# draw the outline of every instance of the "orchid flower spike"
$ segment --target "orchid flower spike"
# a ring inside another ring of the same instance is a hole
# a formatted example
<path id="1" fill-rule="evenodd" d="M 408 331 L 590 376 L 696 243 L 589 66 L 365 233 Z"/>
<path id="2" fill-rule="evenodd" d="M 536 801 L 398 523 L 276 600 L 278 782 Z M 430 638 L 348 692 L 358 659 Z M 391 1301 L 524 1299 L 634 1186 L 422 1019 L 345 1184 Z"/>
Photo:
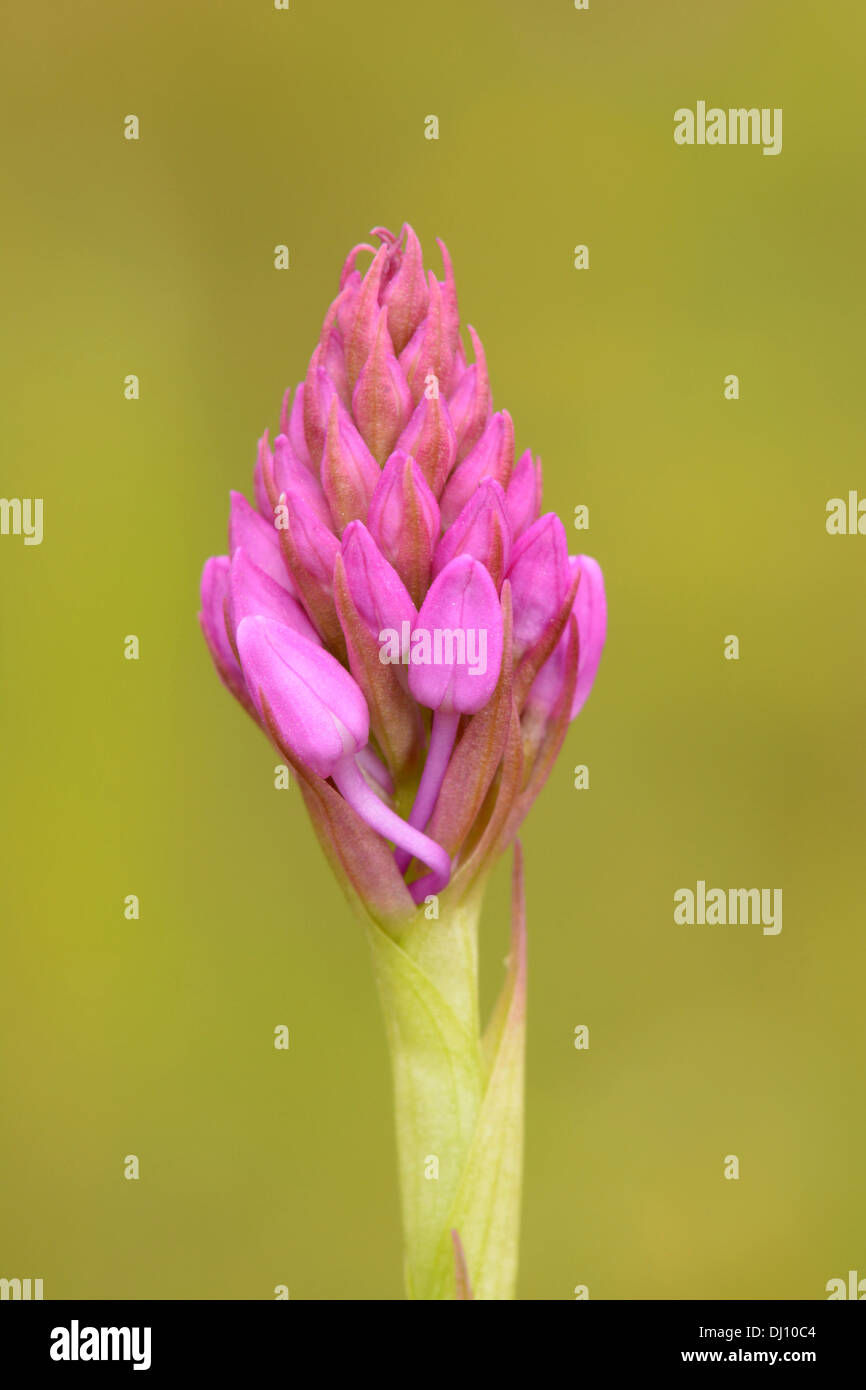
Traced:
<path id="1" fill-rule="evenodd" d="M 461 334 L 455 277 L 447 248 L 439 241 L 442 271 L 426 269 L 420 240 L 408 223 L 396 234 L 381 226 L 349 252 L 299 386 L 281 400 L 277 429 L 259 435 L 249 500 L 230 494 L 228 554 L 209 558 L 202 571 L 200 624 L 220 680 L 291 765 L 320 844 L 363 924 L 375 963 L 393 1055 L 407 1287 L 411 1298 L 506 1299 L 514 1296 L 520 1203 L 520 1157 L 527 956 L 520 826 L 549 774 L 569 728 L 595 683 L 606 635 L 607 613 L 602 570 L 591 556 L 569 556 L 566 529 L 555 513 L 542 511 L 542 464 L 529 449 L 515 456 L 515 422 L 493 399 L 484 347 L 474 327 Z M 485 881 L 499 855 L 514 847 L 511 948 L 501 994 L 483 1034 L 478 1001 L 478 915 Z M 421 1157 L 434 1149 L 443 1180 L 430 1184 Z"/>
<path id="2" fill-rule="evenodd" d="M 239 492 L 231 497 L 228 556 L 209 560 L 202 579 L 202 628 L 221 681 L 294 762 L 317 832 L 350 893 L 388 930 L 399 930 L 429 894 L 468 887 L 512 839 L 595 679 L 607 629 L 602 571 L 591 557 L 569 557 L 565 529 L 555 513 L 542 514 L 542 464 L 526 449 L 515 462 L 515 428 L 508 410 L 494 411 L 484 347 L 473 327 L 462 341 L 452 261 L 440 242 L 444 274 L 425 271 L 421 243 L 409 225 L 395 234 L 382 227 L 350 253 L 302 382 L 283 398 L 276 434 L 259 438 L 250 504 Z"/>

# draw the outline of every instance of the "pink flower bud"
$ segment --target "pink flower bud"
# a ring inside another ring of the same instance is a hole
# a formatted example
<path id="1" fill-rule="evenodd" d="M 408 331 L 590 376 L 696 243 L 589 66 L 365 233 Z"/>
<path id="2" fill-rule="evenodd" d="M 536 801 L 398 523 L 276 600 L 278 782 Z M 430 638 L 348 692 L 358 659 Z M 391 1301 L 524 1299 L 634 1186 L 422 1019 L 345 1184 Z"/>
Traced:
<path id="1" fill-rule="evenodd" d="M 266 517 L 270 516 L 272 509 L 272 504 L 267 489 L 266 476 L 272 475 L 273 458 L 268 439 L 267 429 L 258 442 L 256 463 L 254 467 L 253 486 L 256 506 L 260 514 Z"/>
<path id="2" fill-rule="evenodd" d="M 429 749 L 409 820 L 410 826 L 423 830 L 431 816 L 443 782 L 456 738 L 461 714 L 473 714 L 486 705 L 497 685 L 502 661 L 503 617 L 496 589 L 485 567 L 466 554 L 453 559 L 432 583 L 412 631 L 409 662 L 409 691 L 418 702 L 434 710 Z M 396 853 L 397 868 L 403 873 L 410 862 L 405 848 Z"/>
<path id="3" fill-rule="evenodd" d="M 492 479 L 486 479 L 469 500 L 457 518 L 441 538 L 434 553 L 432 572 L 435 577 L 457 555 L 470 554 L 486 567 L 498 592 L 501 585 L 511 551 L 511 534 L 506 508 L 506 497 L 500 485 Z"/>
<path id="4" fill-rule="evenodd" d="M 603 576 L 600 566 L 592 557 L 581 555 L 576 558 L 581 574 L 573 610 L 577 618 L 580 642 L 577 683 L 571 711 L 571 719 L 575 717 L 587 699 L 595 679 L 607 636 L 607 606 Z"/>
<path id="5" fill-rule="evenodd" d="M 312 511 L 321 523 L 329 529 L 333 529 L 333 520 L 327 499 L 318 478 L 299 461 L 286 435 L 280 435 L 275 439 L 271 473 L 264 476 L 270 501 L 269 517 L 273 515 L 281 496 L 285 496 L 291 506 L 303 506 Z"/>
<path id="6" fill-rule="evenodd" d="M 343 336 L 339 326 L 339 314 L 343 305 L 351 296 L 351 289 L 347 288 L 331 304 L 325 319 L 320 339 L 319 367 L 326 371 L 343 403 L 348 406 L 350 398 L 346 368 Z"/>
<path id="7" fill-rule="evenodd" d="M 349 385 L 352 391 L 373 346 L 379 319 L 379 293 L 383 274 L 390 252 L 389 244 L 383 244 L 377 252 L 361 283 L 357 296 L 353 321 L 346 338 L 346 365 Z"/>
<path id="8" fill-rule="evenodd" d="M 324 779 L 330 777 L 338 765 L 367 744 L 369 729 L 367 705 L 355 681 L 333 656 L 282 624 L 266 617 L 246 617 L 237 628 L 238 651 L 247 686 L 264 724 L 271 727 L 284 748 Z"/>
<path id="9" fill-rule="evenodd" d="M 441 501 L 442 523 L 447 530 L 483 480 L 488 477 L 493 478 L 505 489 L 510 479 L 514 458 L 514 435 L 512 419 L 506 410 L 492 416 L 475 446 L 453 472 L 443 492 Z"/>
<path id="10" fill-rule="evenodd" d="M 358 376 L 352 398 L 353 414 L 372 454 L 382 464 L 391 452 L 412 411 L 412 398 L 403 371 L 396 358 L 388 328 L 388 309 L 382 308 L 378 317 L 375 334 L 368 356 Z"/>
<path id="11" fill-rule="evenodd" d="M 287 591 L 294 594 L 295 590 L 281 552 L 278 534 L 274 526 L 251 507 L 246 498 L 240 493 L 232 492 L 230 496 L 230 512 L 228 534 L 230 556 L 241 546 L 254 563 Z"/>
<path id="12" fill-rule="evenodd" d="M 542 474 L 540 460 L 533 460 L 531 450 L 526 450 L 516 465 L 506 491 L 506 505 L 511 529 L 512 539 L 516 541 L 539 517 L 542 497 Z"/>
<path id="13" fill-rule="evenodd" d="M 318 474 L 323 449 L 331 398 L 336 391 L 321 363 L 321 346 L 317 345 L 311 357 L 303 386 L 303 409 L 304 435 L 313 470 Z"/>
<path id="14" fill-rule="evenodd" d="M 476 359 L 476 363 L 467 368 L 456 383 L 449 398 L 448 404 L 458 443 L 458 460 L 462 460 L 482 435 L 491 413 L 491 395 L 485 354 L 480 340 L 471 324 L 468 331 L 472 340 Z"/>
<path id="15" fill-rule="evenodd" d="M 353 270 L 346 281 L 341 287 L 344 292 L 339 297 L 337 308 L 337 323 L 345 344 L 351 330 L 355 317 L 362 279 L 360 271 Z M 356 250 L 364 250 L 376 254 L 373 247 L 367 245 L 356 248 Z M 348 386 L 348 373 L 346 379 Z"/>
<path id="16" fill-rule="evenodd" d="M 375 258 L 377 248 L 368 243 L 360 243 L 353 248 L 344 264 L 340 280 L 340 293 L 337 310 L 337 323 L 345 345 L 348 341 L 356 318 L 363 277 L 357 266 L 357 259 L 360 254 L 369 254 Z"/>
<path id="17" fill-rule="evenodd" d="M 532 525 L 514 544 L 506 574 L 512 589 L 514 624 L 513 631 L 515 652 L 518 657 L 536 644 L 549 621 L 556 617 L 568 593 L 570 578 L 566 534 L 561 520 L 553 513 L 548 513 Z"/>
<path id="18" fill-rule="evenodd" d="M 415 461 L 401 452 L 396 452 L 388 459 L 370 503 L 367 525 L 375 542 L 400 575 L 416 605 L 421 601 L 428 582 L 433 552 L 439 533 L 440 521 L 438 504 Z"/>
<path id="19" fill-rule="evenodd" d="M 229 586 L 229 614 L 233 633 L 245 618 L 253 616 L 267 617 L 290 627 L 316 645 L 321 645 L 321 640 L 301 604 L 253 563 L 242 548 L 238 548 L 232 557 Z"/>
<path id="20" fill-rule="evenodd" d="M 453 266 L 450 255 L 444 242 L 438 237 L 436 243 L 442 257 L 445 277 L 439 284 L 442 302 L 442 314 L 447 340 L 453 357 L 457 352 L 459 344 L 459 310 Z"/>
<path id="21" fill-rule="evenodd" d="M 366 518 L 370 500 L 380 479 L 381 471 L 355 426 L 349 413 L 335 395 L 331 402 L 331 409 L 321 468 L 322 484 L 338 533 L 351 521 Z"/>
<path id="22" fill-rule="evenodd" d="M 448 308 L 443 299 L 443 290 L 432 271 L 428 275 L 429 301 L 427 314 L 400 355 L 399 361 L 405 375 L 413 400 L 417 403 L 431 383 L 431 375 L 435 377 L 440 391 L 447 392 L 454 359 L 454 347 L 451 336 Z"/>
<path id="23" fill-rule="evenodd" d="M 224 685 L 252 715 L 254 710 L 243 674 L 228 636 L 228 616 L 230 563 L 226 555 L 208 558 L 203 570 L 201 582 L 201 610 L 198 615 L 200 625 L 217 672 Z"/>
<path id="24" fill-rule="evenodd" d="M 383 556 L 366 527 L 358 520 L 346 527 L 342 539 L 342 552 L 347 582 L 352 600 L 371 635 L 378 640 L 382 631 L 388 629 L 402 634 L 404 622 L 408 624 L 409 632 L 417 617 L 417 611 L 405 586 L 396 571 Z"/>
<path id="25" fill-rule="evenodd" d="M 405 244 L 401 249 L 398 242 L 396 247 L 399 257 L 397 266 L 384 289 L 381 299 L 388 309 L 388 321 L 395 352 L 399 354 L 411 338 L 427 311 L 429 295 L 423 264 L 423 256 L 420 244 L 414 231 L 407 222 L 402 228 L 401 239 Z"/>
<path id="26" fill-rule="evenodd" d="M 315 473 L 315 466 L 312 461 L 306 439 L 304 424 L 304 382 L 297 387 L 291 411 L 287 416 L 286 409 L 289 394 L 287 391 L 281 418 L 280 432 L 289 438 L 294 454 L 305 467 Z"/>
<path id="27" fill-rule="evenodd" d="M 342 632 L 336 613 L 333 597 L 333 574 L 336 557 L 339 553 L 339 543 L 333 533 L 321 523 L 314 511 L 299 500 L 291 503 L 283 496 L 274 514 L 286 565 L 294 581 L 297 593 L 313 624 L 328 645 L 338 650 L 343 648 Z"/>
<path id="28" fill-rule="evenodd" d="M 493 581 L 484 566 L 470 556 L 462 555 L 452 560 L 433 582 L 422 605 L 412 632 L 409 666 L 409 688 L 414 698 L 427 707 L 449 713 L 474 713 L 487 703 L 498 681 L 502 657 L 502 611 Z"/>
<path id="29" fill-rule="evenodd" d="M 449 410 L 444 398 L 440 393 L 429 397 L 425 394 L 414 411 L 409 422 L 398 439 L 396 448 L 414 458 L 437 500 L 456 461 L 457 441 Z"/>
<path id="30" fill-rule="evenodd" d="M 474 415 L 477 392 L 478 373 L 477 364 L 471 364 L 460 375 L 456 385 L 448 398 L 448 406 L 458 443 L 458 454 L 462 451 L 464 457 L 471 445 L 464 443 L 470 419 Z M 472 443 L 476 442 L 489 418 L 488 412 Z"/>
<path id="31" fill-rule="evenodd" d="M 448 854 L 386 806 L 367 784 L 354 758 L 368 744 L 369 716 L 364 696 L 350 673 L 323 648 L 315 646 L 289 628 L 264 617 L 248 617 L 239 624 L 237 635 L 239 656 L 246 683 L 262 721 L 282 747 L 318 777 L 333 778 L 346 800 L 373 829 L 428 865 L 433 872 L 409 888 L 417 902 L 428 892 L 438 892 L 448 884 L 451 868 Z"/>
<path id="32" fill-rule="evenodd" d="M 592 688 L 606 640 L 607 612 L 603 576 L 598 563 L 590 556 L 569 557 L 569 568 L 572 575 L 577 568 L 581 573 L 572 611 L 578 620 L 578 656 L 577 679 L 569 716 L 573 721 L 584 704 Z M 542 709 L 547 717 L 553 713 L 562 690 L 568 646 L 568 628 L 566 628 L 551 656 L 541 669 L 530 690 L 528 702 Z"/>

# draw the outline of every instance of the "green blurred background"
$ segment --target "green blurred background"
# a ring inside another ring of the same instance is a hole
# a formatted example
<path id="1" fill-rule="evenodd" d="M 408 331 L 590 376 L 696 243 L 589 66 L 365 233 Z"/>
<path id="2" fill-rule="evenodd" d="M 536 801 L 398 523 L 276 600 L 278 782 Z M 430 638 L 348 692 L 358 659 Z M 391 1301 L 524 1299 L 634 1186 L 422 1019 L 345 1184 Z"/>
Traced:
<path id="1" fill-rule="evenodd" d="M 280 1282 L 298 1299 L 401 1298 L 401 1261 L 387 1052 L 364 941 L 325 865 L 295 789 L 275 791 L 270 748 L 218 684 L 195 622 L 201 562 L 224 548 L 228 489 L 249 489 L 256 439 L 304 371 L 347 249 L 375 224 L 414 223 L 434 264 L 436 235 L 454 256 L 462 313 L 485 341 L 496 400 L 545 463 L 547 509 L 590 506 L 590 533 L 573 539 L 605 566 L 610 638 L 594 693 L 525 829 L 531 960 L 522 1299 L 570 1299 L 579 1283 L 595 1298 L 823 1298 L 827 1279 L 866 1269 L 863 1100 L 864 538 L 826 535 L 825 502 L 866 484 L 862 463 L 863 7 L 851 4 L 595 0 L 583 14 L 568 0 L 444 0 L 436 6 L 219 0 L 122 6 L 96 1 L 6 9 L 2 91 L 4 226 L 3 495 L 45 497 L 44 544 L 2 536 L 3 1030 L 0 1276 L 43 1277 L 46 1297 L 270 1298 Z M 672 112 L 696 103 L 784 108 L 784 152 L 675 147 Z M 784 888 L 784 929 L 674 927 L 672 893 L 696 883 Z M 489 892 L 483 938 L 485 1000 L 493 999 L 507 943 L 507 865 Z M 590 790 L 573 790 L 574 764 L 590 765 Z M 741 400 L 722 399 L 726 374 L 740 375 Z M 590 270 L 573 269 L 574 244 L 590 245 Z M 727 633 L 740 636 L 740 662 L 722 659 Z M 140 375 L 141 400 L 123 400 L 126 374 Z M 139 635 L 141 660 L 123 660 L 123 638 Z M 128 893 L 141 895 L 140 921 L 123 919 Z M 285 242 L 292 269 L 273 269 L 273 246 Z M 739 1155 L 740 1181 L 722 1178 L 727 1153 Z M 272 1048 L 279 1023 L 291 1028 L 289 1053 Z M 140 116 L 140 141 L 122 139 L 129 113 Z M 140 1156 L 140 1181 L 122 1177 L 128 1153 Z M 439 142 L 424 140 L 425 115 L 439 115 Z M 572 1046 L 579 1023 L 591 1028 L 588 1053 Z"/>

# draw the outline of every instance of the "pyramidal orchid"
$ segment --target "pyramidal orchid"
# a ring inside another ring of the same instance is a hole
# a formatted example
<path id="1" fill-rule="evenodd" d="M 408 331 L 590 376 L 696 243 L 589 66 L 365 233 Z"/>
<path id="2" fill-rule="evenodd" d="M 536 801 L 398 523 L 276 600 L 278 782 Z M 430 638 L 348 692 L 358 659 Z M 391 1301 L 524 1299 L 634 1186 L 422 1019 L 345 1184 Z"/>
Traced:
<path id="1" fill-rule="evenodd" d="M 425 269 L 419 239 L 407 224 L 397 237 L 382 227 L 350 252 L 303 380 L 283 401 L 277 436 L 259 439 L 250 501 L 231 494 L 227 554 L 207 560 L 202 577 L 200 624 L 219 677 L 293 768 L 321 845 L 364 924 L 371 946 L 392 1055 L 408 1295 L 417 1299 L 514 1297 L 521 1176 L 526 953 L 522 863 L 517 831 L 552 769 L 567 729 L 591 691 L 607 632 L 602 570 L 590 556 L 569 556 L 565 529 L 555 513 L 542 513 L 542 466 L 527 449 L 515 462 L 515 429 L 507 410 L 494 410 L 484 349 L 473 327 L 463 342 L 452 265 L 442 242 L 443 278 Z M 512 947 L 501 995 L 483 1032 L 478 1009 L 478 926 L 484 885 L 497 858 L 514 845 Z"/>

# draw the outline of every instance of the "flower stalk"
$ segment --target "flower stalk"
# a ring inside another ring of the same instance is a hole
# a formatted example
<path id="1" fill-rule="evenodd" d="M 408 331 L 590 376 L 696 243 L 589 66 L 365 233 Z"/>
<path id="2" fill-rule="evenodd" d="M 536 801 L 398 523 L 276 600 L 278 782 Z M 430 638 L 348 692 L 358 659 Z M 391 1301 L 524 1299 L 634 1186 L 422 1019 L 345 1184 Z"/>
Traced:
<path id="1" fill-rule="evenodd" d="M 521 1190 L 526 967 L 521 853 L 515 846 L 511 954 L 502 993 L 484 1034 L 479 1029 L 478 988 L 478 928 L 483 890 L 477 888 L 467 900 L 452 904 L 445 893 L 435 932 L 421 913 L 398 942 L 368 921 L 367 928 L 391 1052 L 405 1252 L 406 1287 L 409 1299 L 451 1300 L 460 1297 L 461 1264 L 476 1300 L 509 1300 L 515 1293 Z M 460 1257 L 455 1250 L 454 1233 L 459 1237 Z"/>

